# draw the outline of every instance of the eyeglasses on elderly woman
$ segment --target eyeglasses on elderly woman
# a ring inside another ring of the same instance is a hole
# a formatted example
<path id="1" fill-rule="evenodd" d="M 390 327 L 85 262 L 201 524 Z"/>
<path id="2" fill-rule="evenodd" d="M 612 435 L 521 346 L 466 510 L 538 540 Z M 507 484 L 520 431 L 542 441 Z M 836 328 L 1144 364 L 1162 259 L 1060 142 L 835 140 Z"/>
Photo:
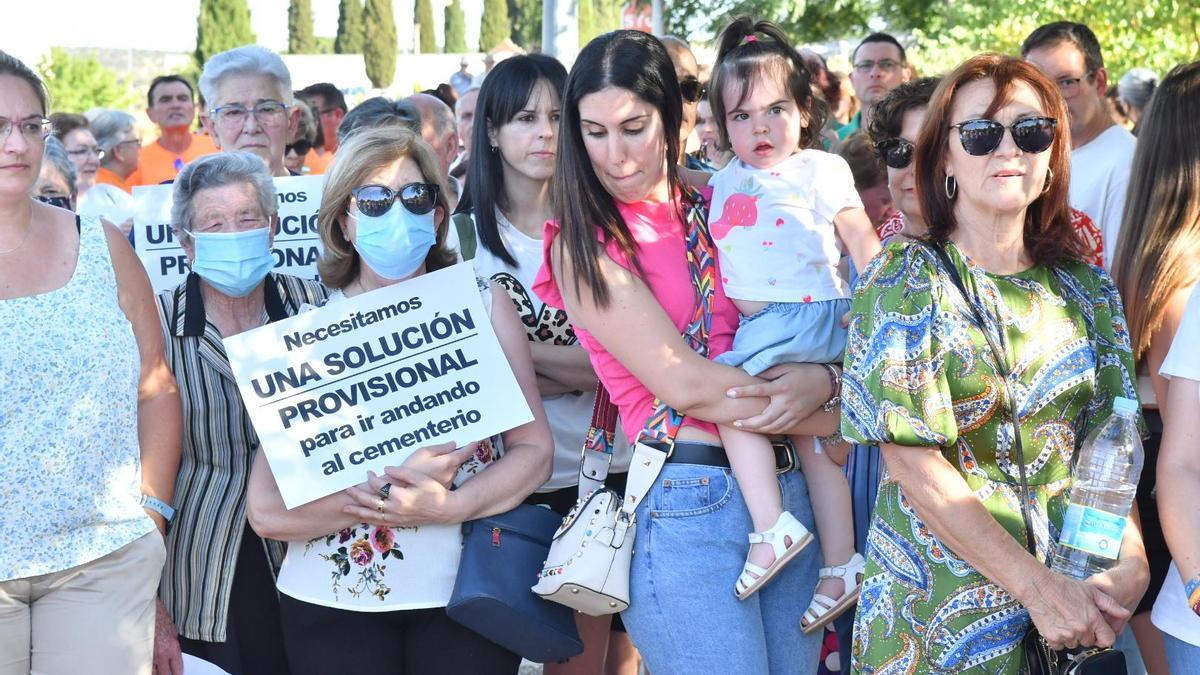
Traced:
<path id="1" fill-rule="evenodd" d="M 1049 117 L 1037 116 L 1023 118 L 1006 127 L 997 121 L 989 119 L 973 119 L 949 126 L 958 129 L 961 143 L 966 153 L 976 156 L 986 155 L 995 151 L 1002 141 L 1005 129 L 1009 130 L 1017 147 L 1024 152 L 1033 153 L 1041 153 L 1050 147 L 1054 140 L 1057 120 Z"/>

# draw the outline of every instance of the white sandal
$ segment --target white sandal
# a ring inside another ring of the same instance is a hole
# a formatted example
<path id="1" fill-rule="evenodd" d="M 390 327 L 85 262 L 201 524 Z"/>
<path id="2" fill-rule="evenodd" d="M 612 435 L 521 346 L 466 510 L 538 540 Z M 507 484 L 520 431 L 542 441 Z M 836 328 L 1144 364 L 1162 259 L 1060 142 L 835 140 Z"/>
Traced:
<path id="1" fill-rule="evenodd" d="M 807 625 L 801 624 L 802 631 L 806 634 L 822 629 L 856 603 L 859 596 L 859 590 L 865 574 L 865 561 L 861 554 L 856 553 L 844 565 L 820 568 L 819 579 L 833 578 L 843 580 L 844 590 L 842 596 L 836 599 L 820 594 L 814 594 L 810 604 L 804 615 L 804 619 L 808 621 Z"/>
<path id="2" fill-rule="evenodd" d="M 744 600 L 759 590 L 773 578 L 787 563 L 804 549 L 813 539 L 811 532 L 788 512 L 783 511 L 773 526 L 765 532 L 748 534 L 750 544 L 766 543 L 772 546 L 776 559 L 765 569 L 747 560 L 735 585 L 735 595 L 740 600 Z M 790 538 L 791 545 L 786 544 Z"/>

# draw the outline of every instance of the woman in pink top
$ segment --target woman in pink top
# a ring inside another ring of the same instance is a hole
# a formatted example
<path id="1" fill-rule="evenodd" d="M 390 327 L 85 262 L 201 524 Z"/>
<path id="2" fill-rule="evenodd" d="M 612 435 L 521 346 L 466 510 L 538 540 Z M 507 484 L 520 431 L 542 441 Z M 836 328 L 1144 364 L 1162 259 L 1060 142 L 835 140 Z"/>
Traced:
<path id="1" fill-rule="evenodd" d="M 698 297 L 690 280 L 683 215 L 688 206 L 677 174 L 681 97 L 671 62 L 661 42 L 637 31 L 615 31 L 593 40 L 580 54 L 570 74 L 563 99 L 558 162 L 554 185 L 557 222 L 546 225 L 546 265 L 534 290 L 548 303 L 564 307 L 598 374 L 619 409 L 626 434 L 633 440 L 648 420 L 656 396 L 686 416 L 673 453 L 636 514 L 639 522 L 631 580 L 631 607 L 622 615 L 651 672 L 792 673 L 816 671 L 820 636 L 803 636 L 798 622 L 811 597 L 817 574 L 816 546 L 804 552 L 762 592 L 741 603 L 729 589 L 743 560 L 751 520 L 716 433 L 715 423 L 732 424 L 758 433 L 828 435 L 836 430 L 837 412 L 810 414 L 835 397 L 838 389 L 821 366 L 788 364 L 764 373 L 763 380 L 712 362 L 692 351 L 682 338 Z M 779 479 L 785 508 L 811 527 L 812 512 L 804 482 L 791 461 L 781 457 Z M 739 313 L 717 286 L 709 341 L 710 357 L 730 348 Z"/>

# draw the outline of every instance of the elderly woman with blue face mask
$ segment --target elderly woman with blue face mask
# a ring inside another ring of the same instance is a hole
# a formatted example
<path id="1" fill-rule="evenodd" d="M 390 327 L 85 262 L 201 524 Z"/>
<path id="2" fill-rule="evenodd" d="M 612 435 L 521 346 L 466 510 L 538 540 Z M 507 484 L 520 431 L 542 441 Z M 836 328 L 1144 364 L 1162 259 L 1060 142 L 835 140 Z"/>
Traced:
<path id="1" fill-rule="evenodd" d="M 445 610 L 456 578 L 463 522 L 513 509 L 549 478 L 553 457 L 553 441 L 542 406 L 524 327 L 505 291 L 495 286 L 481 292 L 499 342 L 535 419 L 501 434 L 502 456 L 489 441 L 454 449 L 453 443 L 419 449 L 399 467 L 386 467 L 386 476 L 363 475 L 369 482 L 287 510 L 265 457 L 257 457 L 250 484 L 250 520 L 259 535 L 290 542 L 278 579 L 286 648 L 292 675 L 320 675 L 360 670 L 368 653 L 373 675 L 441 673 L 516 675 L 521 658 L 448 618 Z M 330 304 L 455 264 L 455 253 L 444 244 L 450 215 L 442 172 L 427 145 L 409 129 L 395 125 L 357 130 L 338 150 L 323 192 L 318 228 L 325 249 L 317 268 L 331 289 Z"/>
<path id="2" fill-rule="evenodd" d="M 282 559 L 283 545 L 259 538 L 246 523 L 247 482 L 260 445 L 241 399 L 221 340 L 296 314 L 302 305 L 321 304 L 327 293 L 319 283 L 270 272 L 276 263 L 271 246 L 277 207 L 273 179 L 267 165 L 257 155 L 235 151 L 207 156 L 190 163 L 175 180 L 172 222 L 175 235 L 190 259 L 191 273 L 181 285 L 158 296 L 161 324 L 166 340 L 168 361 L 180 384 L 184 423 L 182 459 L 175 490 L 176 517 L 167 540 L 168 555 L 159 591 L 165 611 L 160 611 L 156 657 L 156 673 L 178 673 L 179 641 L 183 651 L 216 664 L 230 673 L 286 673 L 274 572 Z"/>

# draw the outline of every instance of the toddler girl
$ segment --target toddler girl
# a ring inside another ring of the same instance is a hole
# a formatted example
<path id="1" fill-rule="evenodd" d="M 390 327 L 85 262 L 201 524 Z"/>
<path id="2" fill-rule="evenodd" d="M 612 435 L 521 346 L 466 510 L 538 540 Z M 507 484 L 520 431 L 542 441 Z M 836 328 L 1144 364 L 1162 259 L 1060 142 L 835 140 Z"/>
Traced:
<path id="1" fill-rule="evenodd" d="M 716 244 L 724 289 L 743 315 L 732 349 L 716 359 L 757 376 L 782 363 L 841 363 L 846 340 L 842 319 L 850 307 L 848 286 L 839 273 L 842 243 L 860 271 L 880 249 L 880 243 L 858 197 L 850 170 L 844 159 L 821 150 L 822 105 L 813 98 L 808 70 L 777 26 L 742 17 L 723 30 L 709 95 L 722 146 L 731 148 L 736 157 L 708 182 L 713 189 L 710 230 Z M 782 507 L 770 441 L 764 436 L 723 426 L 720 434 L 757 531 L 749 535 L 752 546 L 734 591 L 742 600 L 757 591 L 813 539 L 809 531 Z M 810 493 L 825 564 L 813 601 L 801 622 L 805 633 L 822 627 L 855 602 L 865 561 L 854 549 L 849 488 L 843 472 L 812 437 L 792 437 Z M 838 373 L 830 366 L 832 380 Z"/>

